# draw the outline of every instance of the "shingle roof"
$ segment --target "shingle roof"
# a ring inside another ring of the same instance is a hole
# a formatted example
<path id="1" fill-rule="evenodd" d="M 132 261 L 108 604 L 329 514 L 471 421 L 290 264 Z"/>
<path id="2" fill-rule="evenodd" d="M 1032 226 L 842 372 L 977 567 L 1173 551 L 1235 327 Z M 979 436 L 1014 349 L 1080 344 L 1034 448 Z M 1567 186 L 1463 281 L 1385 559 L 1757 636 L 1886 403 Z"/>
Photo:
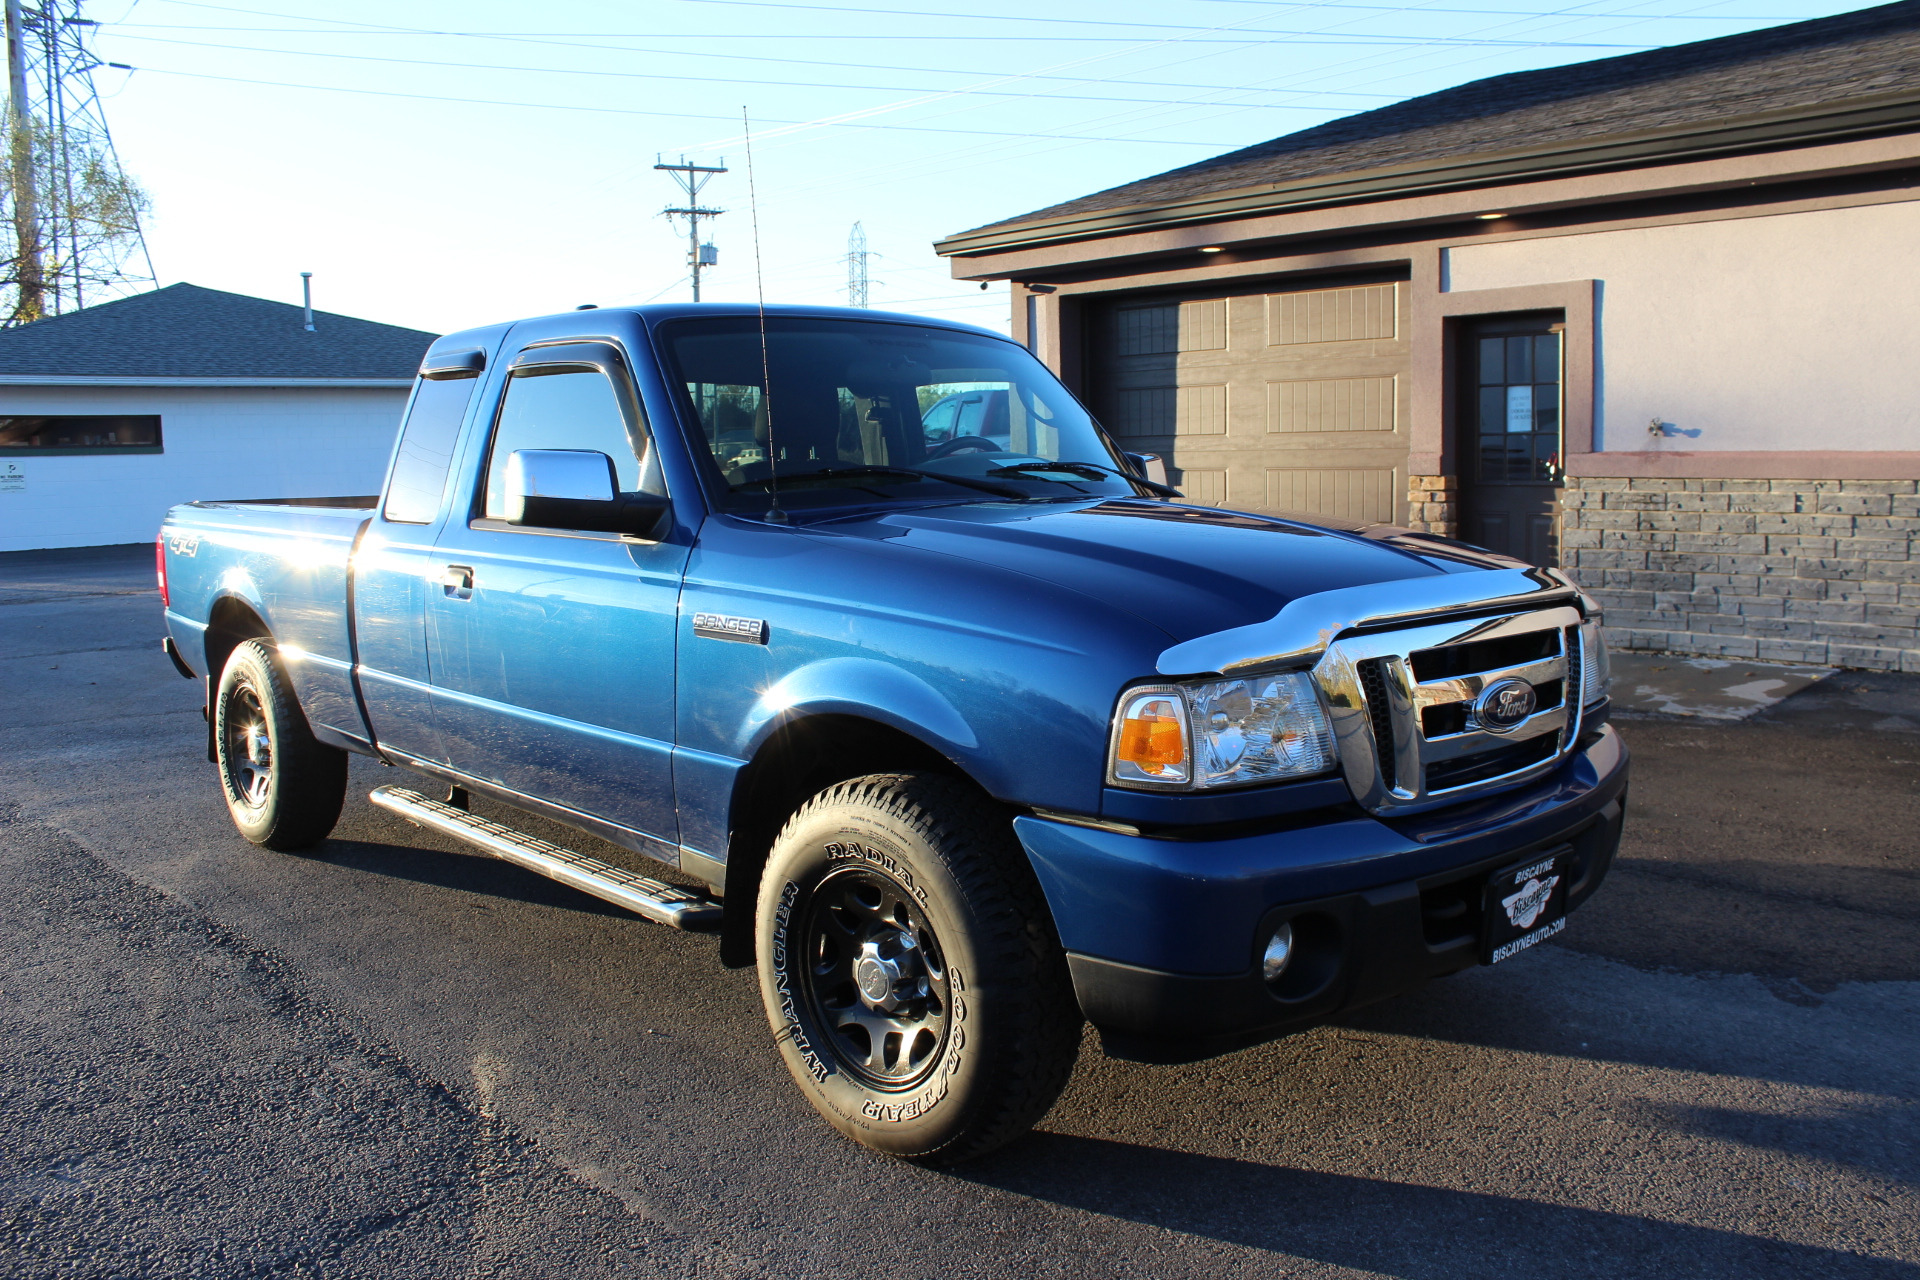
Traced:
<path id="1" fill-rule="evenodd" d="M 996 229 L 1102 211 L 1193 200 L 1203 196 L 1328 175 L 1741 117 L 1882 95 L 1920 91 L 1920 0 L 1902 2 L 1770 29 L 1600 60 L 1488 78 L 1327 123 L 1201 162 L 962 233 L 955 241 Z"/>
<path id="2" fill-rule="evenodd" d="M 314 332 L 305 331 L 302 307 L 183 283 L 0 331 L 0 375 L 73 377 L 397 380 L 411 379 L 435 334 L 317 311 Z"/>

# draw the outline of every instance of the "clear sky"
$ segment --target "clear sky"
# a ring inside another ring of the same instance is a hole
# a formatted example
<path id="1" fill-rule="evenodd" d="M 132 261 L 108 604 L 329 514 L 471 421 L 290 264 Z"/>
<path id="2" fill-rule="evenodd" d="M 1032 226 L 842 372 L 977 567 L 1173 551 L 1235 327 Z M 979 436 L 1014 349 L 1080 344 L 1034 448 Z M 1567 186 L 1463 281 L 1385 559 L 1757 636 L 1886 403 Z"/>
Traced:
<path id="1" fill-rule="evenodd" d="M 318 307 L 435 332 L 574 307 L 687 298 L 685 240 L 659 213 L 680 196 L 655 157 L 729 164 L 702 199 L 729 211 L 710 226 L 721 260 L 705 279 L 708 300 L 751 300 L 756 286 L 741 110 L 751 119 L 767 301 L 844 303 L 848 229 L 861 221 L 870 245 L 871 305 L 1007 327 L 1005 292 L 953 281 L 932 240 L 1346 115 L 1476 78 L 1711 37 L 1861 6 L 1801 0 L 1439 0 L 1425 4 L 1208 0 L 915 0 L 911 7 L 734 0 L 455 2 L 93 0 L 99 56 L 137 68 L 95 73 L 123 163 L 153 197 L 147 237 L 159 278 L 298 302 L 300 270 L 312 270 Z"/>

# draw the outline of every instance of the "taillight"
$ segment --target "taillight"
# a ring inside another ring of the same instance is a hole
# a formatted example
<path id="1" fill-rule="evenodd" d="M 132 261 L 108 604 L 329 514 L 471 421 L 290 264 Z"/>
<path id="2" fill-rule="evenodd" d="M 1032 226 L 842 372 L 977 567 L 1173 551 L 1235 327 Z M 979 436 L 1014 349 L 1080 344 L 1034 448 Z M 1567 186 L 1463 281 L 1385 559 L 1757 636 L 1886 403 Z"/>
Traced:
<path id="1" fill-rule="evenodd" d="M 165 539 L 162 535 L 155 538 L 155 551 L 156 573 L 159 593 L 164 608 L 170 606 L 170 600 L 167 575 Z"/>

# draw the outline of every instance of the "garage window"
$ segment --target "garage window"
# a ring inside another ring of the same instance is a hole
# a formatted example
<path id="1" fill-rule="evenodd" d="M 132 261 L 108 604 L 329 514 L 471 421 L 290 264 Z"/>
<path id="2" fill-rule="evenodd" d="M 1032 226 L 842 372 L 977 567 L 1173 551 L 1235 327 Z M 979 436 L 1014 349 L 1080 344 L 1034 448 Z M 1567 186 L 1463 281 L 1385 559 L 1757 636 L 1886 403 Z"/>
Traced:
<path id="1" fill-rule="evenodd" d="M 161 418 L 157 415 L 54 415 L 0 417 L 0 456 L 40 456 L 115 453 L 162 453 Z"/>

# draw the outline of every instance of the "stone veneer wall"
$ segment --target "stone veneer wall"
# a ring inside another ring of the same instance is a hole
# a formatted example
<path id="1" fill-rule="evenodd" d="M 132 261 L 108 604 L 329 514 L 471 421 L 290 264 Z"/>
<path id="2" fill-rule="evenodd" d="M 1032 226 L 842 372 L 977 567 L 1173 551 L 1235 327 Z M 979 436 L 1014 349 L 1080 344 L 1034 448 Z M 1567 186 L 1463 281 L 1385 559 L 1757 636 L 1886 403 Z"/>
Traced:
<path id="1" fill-rule="evenodd" d="M 1457 513 L 1457 479 L 1453 476 L 1415 476 L 1409 476 L 1407 528 L 1448 537 L 1455 536 Z"/>
<path id="2" fill-rule="evenodd" d="M 1920 481 L 1583 478 L 1570 476 L 1562 495 L 1561 563 L 1604 607 L 1610 643 L 1619 648 L 1920 673 Z M 1452 492 L 1435 487 L 1432 504 L 1452 512 Z"/>

